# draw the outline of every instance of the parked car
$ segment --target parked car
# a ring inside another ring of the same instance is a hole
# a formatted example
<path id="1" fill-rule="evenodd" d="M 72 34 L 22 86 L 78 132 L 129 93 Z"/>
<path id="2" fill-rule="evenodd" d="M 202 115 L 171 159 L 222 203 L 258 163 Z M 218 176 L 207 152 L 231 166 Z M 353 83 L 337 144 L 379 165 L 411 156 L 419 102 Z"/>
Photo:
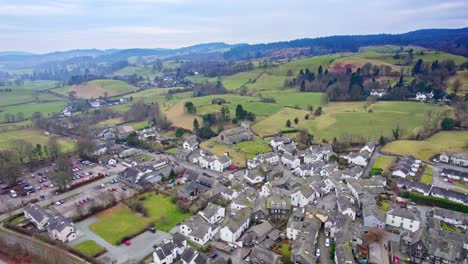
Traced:
<path id="1" fill-rule="evenodd" d="M 120 188 L 124 191 L 126 191 L 128 189 L 124 186 L 123 186 Z"/>
<path id="2" fill-rule="evenodd" d="M 326 238 L 325 242 L 325 246 L 328 247 L 330 246 L 330 239 L 328 238 Z"/>
<path id="3" fill-rule="evenodd" d="M 128 240 L 127 240 L 123 243 L 127 246 L 130 246 L 131 244 L 132 243 Z"/>
<path id="4" fill-rule="evenodd" d="M 12 190 L 11 189 L 9 194 L 12 198 L 16 198 L 18 196 L 16 192 L 17 191 Z"/>
<path id="5" fill-rule="evenodd" d="M 316 257 L 320 257 L 320 249 L 317 249 L 316 252 Z"/>
<path id="6" fill-rule="evenodd" d="M 149 228 L 148 231 L 152 233 L 156 233 L 156 229 L 153 227 Z"/>

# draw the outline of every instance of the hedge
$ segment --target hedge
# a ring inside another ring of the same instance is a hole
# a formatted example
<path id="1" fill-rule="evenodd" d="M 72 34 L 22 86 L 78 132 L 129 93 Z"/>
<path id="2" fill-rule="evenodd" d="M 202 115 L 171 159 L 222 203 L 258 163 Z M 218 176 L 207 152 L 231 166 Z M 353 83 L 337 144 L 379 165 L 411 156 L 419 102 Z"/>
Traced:
<path id="1" fill-rule="evenodd" d="M 299 132 L 299 129 L 290 129 L 288 130 L 282 130 L 281 133 L 286 134 L 295 133 Z"/>
<path id="2" fill-rule="evenodd" d="M 434 206 L 438 207 L 455 211 L 462 212 L 466 214 L 468 213 L 468 205 L 461 204 L 450 200 L 432 196 L 425 196 L 416 192 L 406 192 L 402 194 L 402 197 L 407 198 L 408 198 L 416 203 L 429 206 Z"/>

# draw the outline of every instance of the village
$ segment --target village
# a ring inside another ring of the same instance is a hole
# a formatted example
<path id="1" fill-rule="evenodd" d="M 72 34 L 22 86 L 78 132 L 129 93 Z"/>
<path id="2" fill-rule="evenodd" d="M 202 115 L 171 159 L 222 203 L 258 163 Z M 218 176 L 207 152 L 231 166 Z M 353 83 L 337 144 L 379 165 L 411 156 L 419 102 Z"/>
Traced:
<path id="1" fill-rule="evenodd" d="M 21 181 L 32 182 L 37 192 L 29 195 L 27 201 L 12 189 L 4 195 L 8 202 L 2 203 L 2 210 L 13 209 L 19 214 L 10 213 L 6 227 L 29 235 L 37 233 L 76 249 L 88 243 L 93 251 L 89 256 L 97 259 L 98 263 L 127 263 L 132 260 L 158 264 L 183 263 L 383 263 L 467 263 L 468 243 L 468 216 L 466 210 L 468 202 L 468 154 L 441 152 L 429 163 L 410 156 L 391 156 L 381 153 L 379 144 L 371 142 L 345 153 L 335 153 L 331 144 L 312 144 L 302 148 L 286 135 L 278 135 L 265 140 L 271 149 L 245 161 L 245 166 L 234 165 L 229 154 L 216 155 L 200 146 L 202 139 L 190 134 L 178 140 L 165 136 L 152 127 L 136 132 L 129 126 L 122 125 L 103 129 L 99 134 L 94 153 L 95 161 L 76 160 L 71 167 L 76 175 L 67 192 L 55 193 L 41 182 L 37 187 L 35 175 L 48 174 L 45 168 L 38 169 Z M 215 138 L 218 143 L 229 145 L 252 141 L 254 137 L 249 122 L 244 121 L 237 127 L 224 130 Z M 113 143 L 116 138 L 127 138 L 135 132 L 140 140 L 171 141 L 170 151 L 155 151 Z M 431 176 L 430 184 L 423 179 Z"/>

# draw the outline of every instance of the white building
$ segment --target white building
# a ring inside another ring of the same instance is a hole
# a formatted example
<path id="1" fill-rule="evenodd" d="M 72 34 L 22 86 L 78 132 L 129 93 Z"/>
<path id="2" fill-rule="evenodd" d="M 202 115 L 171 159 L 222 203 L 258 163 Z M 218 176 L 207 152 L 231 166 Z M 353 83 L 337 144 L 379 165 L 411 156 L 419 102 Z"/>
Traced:
<path id="1" fill-rule="evenodd" d="M 397 208 L 387 212 L 386 220 L 386 224 L 392 226 L 402 228 L 414 232 L 418 230 L 420 226 L 420 222 L 421 220 L 419 211 L 415 208 Z"/>
<path id="2" fill-rule="evenodd" d="M 236 242 L 240 238 L 244 231 L 248 229 L 250 225 L 250 215 L 247 210 L 242 210 L 238 212 L 234 216 L 230 218 L 226 225 L 221 228 L 220 233 L 220 239 L 230 244 L 242 247 L 242 242 Z"/>
<path id="3" fill-rule="evenodd" d="M 214 225 L 215 224 L 223 220 L 225 216 L 225 208 L 221 206 L 211 203 L 210 203 L 205 207 L 206 208 L 198 213 L 201 217 L 202 217 L 209 223 Z"/>
<path id="4" fill-rule="evenodd" d="M 220 228 L 207 222 L 199 215 L 195 215 L 183 222 L 179 227 L 179 232 L 185 236 L 192 241 L 198 244 L 203 246 L 215 236 L 219 229 Z"/>
<path id="5" fill-rule="evenodd" d="M 293 169 L 297 168 L 300 164 L 300 159 L 288 153 L 284 153 L 281 158 L 283 165 L 287 166 L 288 168 Z"/>
<path id="6" fill-rule="evenodd" d="M 185 139 L 183 143 L 183 148 L 186 150 L 193 151 L 199 147 L 199 143 L 196 135 L 193 135 L 186 138 Z"/>

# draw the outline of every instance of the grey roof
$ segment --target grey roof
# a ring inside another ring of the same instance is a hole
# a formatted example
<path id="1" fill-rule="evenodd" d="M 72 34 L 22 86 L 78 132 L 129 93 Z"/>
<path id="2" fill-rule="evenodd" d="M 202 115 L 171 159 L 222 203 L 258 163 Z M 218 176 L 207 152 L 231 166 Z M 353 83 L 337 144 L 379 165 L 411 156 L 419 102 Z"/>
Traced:
<path id="1" fill-rule="evenodd" d="M 268 197 L 267 196 L 266 207 L 268 209 L 275 209 L 290 210 L 291 208 L 291 202 L 289 196 L 290 195 L 282 195 L 278 193 L 274 192 Z"/>
<path id="2" fill-rule="evenodd" d="M 24 209 L 25 213 L 26 212 L 39 223 L 46 219 L 50 217 L 50 214 L 48 213 L 41 207 L 37 204 L 29 203 Z"/>
<path id="3" fill-rule="evenodd" d="M 272 139 L 275 142 L 279 142 L 277 143 L 281 142 L 285 144 L 287 144 L 291 142 L 291 139 L 289 137 L 283 136 L 278 136 L 280 137 L 276 137 Z"/>
<path id="4" fill-rule="evenodd" d="M 270 250 L 267 250 L 263 248 L 256 246 L 255 246 L 251 252 L 250 255 L 251 262 L 252 262 L 256 264 L 261 264 L 266 263 L 273 264 L 282 263 L 281 260 L 281 256 L 277 254 Z"/>
<path id="5" fill-rule="evenodd" d="M 431 195 L 433 195 L 435 194 L 443 197 L 447 199 L 451 199 L 450 198 L 459 200 L 463 201 L 464 204 L 468 203 L 468 194 L 466 193 L 457 192 L 452 190 L 442 188 L 434 186 L 433 186 L 431 190 Z"/>
<path id="6" fill-rule="evenodd" d="M 462 178 L 468 178 L 468 172 L 465 171 L 455 170 L 447 168 L 443 168 L 441 172 L 441 174 L 446 175 L 454 176 Z"/>
<path id="7" fill-rule="evenodd" d="M 194 257 L 197 252 L 191 247 L 189 245 L 184 251 L 181 256 L 181 259 L 188 263 L 192 262 L 191 261 Z"/>
<path id="8" fill-rule="evenodd" d="M 415 207 L 411 208 L 404 208 L 398 207 L 394 209 L 387 212 L 387 214 L 395 216 L 398 216 L 407 219 L 409 219 L 417 221 L 421 221 L 421 219 L 420 212 Z"/>
<path id="9" fill-rule="evenodd" d="M 211 227 L 212 230 L 214 226 L 204 220 L 198 215 L 196 215 L 191 217 L 184 222 L 192 231 L 191 231 L 190 235 L 200 239 L 203 240 L 203 237 L 207 234 Z"/>
<path id="10" fill-rule="evenodd" d="M 268 222 L 270 221 L 265 221 L 261 223 L 261 224 L 253 226 L 248 230 L 248 232 L 252 232 L 256 234 L 259 237 L 263 237 L 273 229 L 272 225 Z"/>
<path id="11" fill-rule="evenodd" d="M 230 162 L 230 161 L 229 157 L 228 157 L 224 155 L 218 158 L 218 160 L 223 164 Z"/>
<path id="12" fill-rule="evenodd" d="M 208 203 L 208 204 L 201 212 L 205 218 L 209 219 L 210 218 L 216 214 L 220 208 L 223 208 L 220 206 L 212 203 Z"/>
<path id="13" fill-rule="evenodd" d="M 446 152 L 444 152 L 442 153 L 452 158 L 462 159 L 464 160 L 468 160 L 468 154 L 462 153 Z"/>
<path id="14" fill-rule="evenodd" d="M 282 158 L 284 158 L 290 161 L 293 161 L 297 158 L 295 157 L 289 153 L 287 152 L 285 152 L 282 156 Z"/>
<path id="15" fill-rule="evenodd" d="M 48 227 L 47 225 L 48 230 L 56 230 L 59 232 L 63 231 L 65 228 L 69 227 L 73 227 L 73 224 L 71 220 L 60 215 L 56 216 L 49 218 L 48 223 Z"/>
<path id="16" fill-rule="evenodd" d="M 198 144 L 197 136 L 196 135 L 193 135 L 186 137 L 184 141 L 191 145 L 195 145 Z"/>
<path id="17" fill-rule="evenodd" d="M 437 216 L 448 219 L 453 219 L 459 221 L 460 221 L 466 225 L 468 225 L 468 214 L 466 214 L 459 212 L 436 207 L 433 209 L 434 215 L 435 216 Z"/>
<path id="18" fill-rule="evenodd" d="M 234 233 L 235 232 L 239 229 L 241 225 L 245 223 L 250 217 L 250 209 L 246 208 L 244 208 L 236 213 L 236 215 L 234 215 L 234 217 L 229 218 L 227 224 L 224 226 L 228 227 L 229 230 Z"/>
<path id="19" fill-rule="evenodd" d="M 230 129 L 221 132 L 218 137 L 218 140 L 228 143 L 234 143 L 243 141 L 250 140 L 253 135 L 253 134 L 250 130 L 246 129 L 243 127 L 238 127 Z"/>

